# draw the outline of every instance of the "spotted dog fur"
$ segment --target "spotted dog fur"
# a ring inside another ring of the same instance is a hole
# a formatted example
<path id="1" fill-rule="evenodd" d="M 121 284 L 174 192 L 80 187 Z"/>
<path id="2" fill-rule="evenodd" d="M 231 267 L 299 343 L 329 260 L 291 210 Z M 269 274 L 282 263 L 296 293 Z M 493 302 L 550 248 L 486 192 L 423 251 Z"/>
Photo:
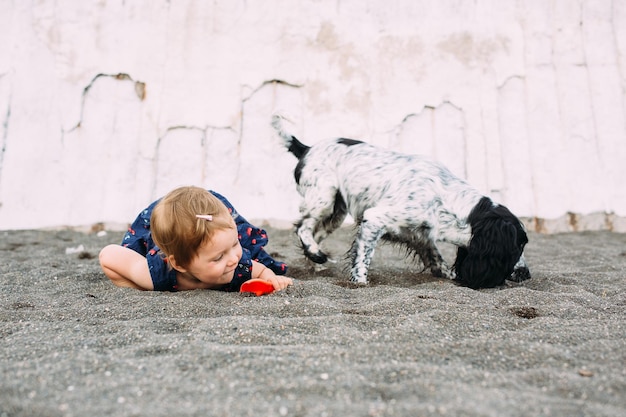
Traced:
<path id="1" fill-rule="evenodd" d="M 523 256 L 523 249 L 528 240 L 523 225 L 507 208 L 494 202 L 453 174 L 444 166 L 423 156 L 402 154 L 350 139 L 333 139 L 308 147 L 283 129 L 281 116 L 273 115 L 272 125 L 282 139 L 286 148 L 299 159 L 294 173 L 298 191 L 303 197 L 300 210 L 302 216 L 295 229 L 300 239 L 306 256 L 316 263 L 326 263 L 327 255 L 320 249 L 320 242 L 342 224 L 348 213 L 358 222 L 358 230 L 351 249 L 351 280 L 356 283 L 366 284 L 368 271 L 375 248 L 380 239 L 402 244 L 417 255 L 434 276 L 455 279 L 462 284 L 475 289 L 502 285 L 506 278 L 518 282 L 531 277 Z M 437 246 L 440 241 L 457 245 L 457 256 L 452 269 L 446 264 Z"/>

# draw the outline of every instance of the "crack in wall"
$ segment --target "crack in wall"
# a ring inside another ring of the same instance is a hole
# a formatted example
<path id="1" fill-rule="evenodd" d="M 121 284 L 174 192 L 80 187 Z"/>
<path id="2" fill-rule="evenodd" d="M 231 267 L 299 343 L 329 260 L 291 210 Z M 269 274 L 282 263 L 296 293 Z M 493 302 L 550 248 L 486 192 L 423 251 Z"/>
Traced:
<path id="1" fill-rule="evenodd" d="M 404 124 L 410 120 L 410 119 L 415 117 L 419 117 L 423 115 L 424 111 L 428 110 L 435 111 L 445 105 L 450 105 L 454 109 L 463 114 L 463 109 L 449 100 L 442 100 L 439 104 L 435 105 L 424 105 L 421 110 L 422 111 L 407 114 L 398 125 L 392 131 L 398 130 L 402 129 Z"/>
<path id="2" fill-rule="evenodd" d="M 0 209 L 3 205 L 2 198 L 2 182 L 4 159 L 5 155 L 8 141 L 8 137 L 9 123 L 11 116 L 11 96 L 9 96 L 7 107 L 4 118 L 2 124 L 3 131 L 0 140 L 1 140 L 0 145 Z"/>
<path id="3" fill-rule="evenodd" d="M 505 187 L 502 191 L 505 196 L 510 190 L 510 182 L 508 179 L 509 173 L 504 165 L 505 163 L 504 155 L 506 152 L 504 148 L 508 139 L 504 137 L 504 131 L 506 123 L 502 121 L 503 115 L 503 95 L 510 84 L 517 81 L 521 83 L 521 93 L 523 97 L 521 104 L 523 124 L 523 133 L 527 139 L 519 143 L 524 145 L 524 155 L 528 158 L 529 166 L 527 173 L 532 191 L 532 212 L 536 212 L 537 203 L 534 190 L 536 189 L 536 174 L 534 169 L 532 169 L 532 148 L 530 140 L 528 113 L 527 82 L 527 76 L 516 74 L 512 74 L 504 79 L 500 84 L 496 84 L 496 91 L 498 103 L 497 119 L 499 140 L 500 140 L 502 157 L 500 158 L 501 168 L 504 178 Z"/>
<path id="4" fill-rule="evenodd" d="M 146 100 L 146 84 L 143 82 L 134 80 L 129 74 L 123 73 L 112 74 L 98 73 L 83 90 L 82 94 L 79 119 L 78 122 L 68 130 L 62 129 L 62 139 L 65 133 L 70 133 L 81 127 L 83 120 L 86 99 L 90 90 L 98 79 L 105 77 L 113 78 L 120 81 L 129 81 L 134 83 L 135 92 L 140 101 Z"/>
<path id="5" fill-rule="evenodd" d="M 206 162 L 207 156 L 207 144 L 209 135 L 208 133 L 222 130 L 227 131 L 235 131 L 230 127 L 215 126 L 207 125 L 203 127 L 198 126 L 178 125 L 167 127 L 163 134 L 158 137 L 155 145 L 155 149 L 153 161 L 153 182 L 151 188 L 151 195 L 155 196 L 157 192 L 158 182 L 159 162 L 160 148 L 163 141 L 169 133 L 180 130 L 200 132 L 200 143 L 202 151 L 202 161 Z M 201 174 L 202 178 L 206 178 L 206 164 L 203 163 L 201 167 Z"/>
<path id="6" fill-rule="evenodd" d="M 241 102 L 240 119 L 240 125 L 238 142 L 238 146 L 240 146 L 242 140 L 242 136 L 244 119 L 244 107 L 246 102 L 253 98 L 255 94 L 262 90 L 264 88 L 269 85 L 283 85 L 288 87 L 297 88 L 301 88 L 305 86 L 303 85 L 290 83 L 286 81 L 278 79 L 274 79 L 265 81 L 259 86 L 251 91 L 251 92 L 248 96 L 243 98 Z"/>
<path id="7" fill-rule="evenodd" d="M 467 156 L 467 142 L 468 138 L 466 133 L 467 127 L 465 119 L 465 113 L 462 107 L 449 100 L 442 100 L 441 102 L 435 105 L 424 105 L 420 111 L 407 114 L 400 123 L 388 131 L 391 136 L 389 148 L 396 148 L 400 145 L 402 140 L 401 138 L 405 129 L 410 129 L 411 128 L 406 126 L 414 119 L 419 121 L 423 117 L 429 117 L 429 115 L 425 112 L 431 112 L 430 117 L 432 118 L 433 117 L 446 106 L 451 106 L 449 107 L 463 117 L 462 126 L 462 139 L 463 153 Z M 467 178 L 468 177 L 466 156 L 464 159 L 463 175 Z M 434 147 L 432 157 L 439 160 L 440 156 Z M 434 136 L 428 139 L 431 140 L 434 146 L 436 142 L 435 137 Z M 431 127 L 435 127 L 434 123 L 431 119 Z M 433 128 L 432 135 L 437 134 Z"/>
<path id="8" fill-rule="evenodd" d="M 599 165 L 603 171 L 603 176 L 606 177 L 603 167 L 605 167 L 605 163 L 600 145 L 599 123 L 595 109 L 593 85 L 593 76 L 589 64 L 589 59 L 588 48 L 583 27 L 585 15 L 583 6 L 581 2 L 580 7 L 580 14 L 581 18 L 579 27 L 582 51 L 583 55 L 583 62 L 580 66 L 584 67 L 587 83 L 587 91 L 590 101 L 590 112 L 593 129 L 593 134 L 595 141 L 595 147 L 596 157 L 599 161 Z M 559 104 L 559 111 L 560 109 L 560 102 Z"/>
<path id="9" fill-rule="evenodd" d="M 616 65 L 619 76 L 623 84 L 626 84 L 626 71 L 624 71 L 623 66 L 624 59 L 621 52 L 620 46 L 620 39 L 621 39 L 618 32 L 617 25 L 615 19 L 618 14 L 615 10 L 616 2 L 612 2 L 611 9 L 611 30 L 613 37 L 614 53 L 616 57 Z"/>
<path id="10" fill-rule="evenodd" d="M 0 209 L 2 206 L 2 183 L 3 165 L 8 139 L 8 134 L 9 122 L 11 115 L 11 93 L 9 93 L 7 103 L 7 107 L 4 118 L 2 122 L 2 134 L 0 138 Z M 0 74 L 0 79 L 2 79 L 6 76 L 8 76 L 10 72 L 5 72 Z"/>
<path id="11" fill-rule="evenodd" d="M 247 96 L 242 98 L 241 102 L 240 111 L 240 117 L 239 134 L 237 140 L 237 156 L 240 157 L 241 155 L 241 149 L 243 138 L 243 129 L 245 118 L 245 112 L 244 108 L 246 103 L 250 100 L 259 92 L 269 85 L 282 85 L 287 87 L 296 88 L 303 88 L 305 85 L 292 83 L 279 79 L 271 79 L 263 82 L 256 88 L 251 91 Z M 237 183 L 240 177 L 241 169 L 241 164 L 238 164 L 237 171 L 234 180 L 235 183 Z"/>
<path id="12" fill-rule="evenodd" d="M 163 134 L 157 138 L 153 162 L 153 183 L 151 189 L 151 194 L 152 196 L 156 195 L 158 183 L 159 159 L 161 145 L 163 141 L 169 133 L 179 130 L 187 130 L 200 132 L 201 136 L 202 159 L 204 160 L 206 155 L 205 146 L 208 127 L 189 126 L 181 125 L 168 127 Z M 201 169 L 203 170 L 202 175 L 204 178 L 204 163 Z"/>

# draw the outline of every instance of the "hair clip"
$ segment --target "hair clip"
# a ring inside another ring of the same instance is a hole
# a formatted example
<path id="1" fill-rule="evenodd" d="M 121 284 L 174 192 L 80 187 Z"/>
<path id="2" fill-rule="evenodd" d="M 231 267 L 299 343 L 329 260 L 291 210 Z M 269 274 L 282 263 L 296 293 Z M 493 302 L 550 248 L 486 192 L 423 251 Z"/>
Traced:
<path id="1" fill-rule="evenodd" d="M 196 214 L 196 217 L 200 219 L 206 220 L 207 221 L 211 221 L 213 220 L 213 216 L 212 215 L 208 215 Z"/>

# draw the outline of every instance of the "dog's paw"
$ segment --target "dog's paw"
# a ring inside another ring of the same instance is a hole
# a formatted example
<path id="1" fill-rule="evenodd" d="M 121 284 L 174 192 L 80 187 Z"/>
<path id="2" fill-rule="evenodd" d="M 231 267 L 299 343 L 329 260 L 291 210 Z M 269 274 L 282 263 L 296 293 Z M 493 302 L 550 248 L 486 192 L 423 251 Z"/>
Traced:
<path id="1" fill-rule="evenodd" d="M 456 276 L 455 272 L 448 267 L 444 266 L 440 268 L 431 267 L 431 273 L 434 277 L 439 278 L 443 278 L 451 280 L 455 280 Z"/>
<path id="2" fill-rule="evenodd" d="M 305 249 L 305 256 L 312 261 L 318 264 L 323 264 L 327 262 L 328 260 L 328 255 L 320 251 L 315 253 L 313 253 Z"/>
<path id="3" fill-rule="evenodd" d="M 358 288 L 367 286 L 369 284 L 367 280 L 360 280 L 353 278 L 351 278 L 348 283 L 350 287 Z"/>
<path id="4" fill-rule="evenodd" d="M 360 286 L 364 286 L 368 285 L 367 273 L 364 273 L 357 268 L 357 269 L 352 271 L 351 274 L 350 281 L 349 279 L 350 284 Z"/>
<path id="5" fill-rule="evenodd" d="M 530 270 L 526 267 L 515 268 L 509 280 L 516 282 L 521 282 L 527 280 L 531 278 Z"/>

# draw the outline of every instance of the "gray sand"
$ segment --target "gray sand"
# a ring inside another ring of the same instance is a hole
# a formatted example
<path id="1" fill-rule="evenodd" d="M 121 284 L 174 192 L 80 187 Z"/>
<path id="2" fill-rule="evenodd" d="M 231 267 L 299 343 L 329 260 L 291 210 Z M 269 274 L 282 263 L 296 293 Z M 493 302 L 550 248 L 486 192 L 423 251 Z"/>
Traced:
<path id="1" fill-rule="evenodd" d="M 302 257 L 291 231 L 270 229 L 270 252 L 287 263 L 298 284 L 284 292 L 258 298 L 213 291 L 170 293 L 143 292 L 113 287 L 99 270 L 96 253 L 106 244 L 119 242 L 122 233 L 108 233 L 105 237 L 68 231 L 34 231 L 0 232 L 0 339 L 1 351 L 0 416 L 453 416 L 626 416 L 626 235 L 601 232 L 557 235 L 531 235 L 526 255 L 534 276 L 530 281 L 497 289 L 474 291 L 420 272 L 421 268 L 392 245 L 379 246 L 371 271 L 372 285 L 360 289 L 348 286 L 344 259 L 353 231 L 341 228 L 325 245 L 338 262 L 318 269 Z M 66 255 L 66 250 L 83 244 L 85 251 Z M 446 258 L 454 257 L 451 248 L 446 248 Z"/>

